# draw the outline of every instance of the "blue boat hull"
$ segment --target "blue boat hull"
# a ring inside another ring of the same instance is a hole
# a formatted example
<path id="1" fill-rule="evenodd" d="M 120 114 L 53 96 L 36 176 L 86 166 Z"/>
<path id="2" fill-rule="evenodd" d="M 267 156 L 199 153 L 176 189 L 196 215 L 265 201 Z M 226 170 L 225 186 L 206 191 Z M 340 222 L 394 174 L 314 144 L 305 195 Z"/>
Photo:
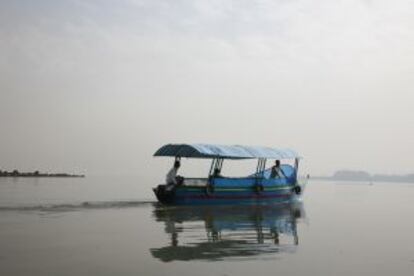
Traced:
<path id="1" fill-rule="evenodd" d="M 246 204 L 266 204 L 290 202 L 298 199 L 302 191 L 301 186 L 294 184 L 285 183 L 287 184 L 279 185 L 253 186 L 253 185 L 243 187 L 225 186 L 214 186 L 214 189 L 210 186 L 202 187 L 180 186 L 168 191 L 165 185 L 160 185 L 156 188 L 154 188 L 154 192 L 160 202 L 165 204 L 178 205 L 207 205 Z"/>

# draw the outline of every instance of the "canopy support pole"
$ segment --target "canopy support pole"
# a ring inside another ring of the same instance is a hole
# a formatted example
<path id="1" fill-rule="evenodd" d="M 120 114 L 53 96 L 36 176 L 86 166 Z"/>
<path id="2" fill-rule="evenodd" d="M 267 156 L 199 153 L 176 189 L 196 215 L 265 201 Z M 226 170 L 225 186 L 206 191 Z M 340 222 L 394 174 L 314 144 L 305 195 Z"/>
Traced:
<path id="1" fill-rule="evenodd" d="M 218 169 L 221 171 L 219 172 L 221 172 L 224 160 L 225 159 L 221 158 L 220 161 Z"/>
<path id="2" fill-rule="evenodd" d="M 263 160 L 262 168 L 261 172 L 262 170 L 262 175 L 261 175 L 263 179 L 264 175 L 264 172 L 266 167 L 266 163 L 267 159 L 265 157 Z"/>
<path id="3" fill-rule="evenodd" d="M 256 170 L 256 185 L 259 185 L 261 181 L 262 177 L 263 179 L 263 174 L 265 166 L 266 160 L 265 158 L 259 158 Z"/>
<path id="4" fill-rule="evenodd" d="M 295 158 L 295 163 L 294 167 L 295 173 L 295 180 L 297 181 L 298 174 L 299 164 L 299 158 Z"/>
<path id="5" fill-rule="evenodd" d="M 212 160 L 208 176 L 210 179 L 210 175 L 211 176 L 213 172 L 215 167 L 216 167 L 216 164 L 218 160 L 215 158 L 213 159 Z"/>
<path id="6" fill-rule="evenodd" d="M 265 168 L 267 159 L 265 158 L 259 158 L 258 160 L 258 164 L 256 170 L 256 175 L 262 177 L 263 177 L 263 173 Z"/>

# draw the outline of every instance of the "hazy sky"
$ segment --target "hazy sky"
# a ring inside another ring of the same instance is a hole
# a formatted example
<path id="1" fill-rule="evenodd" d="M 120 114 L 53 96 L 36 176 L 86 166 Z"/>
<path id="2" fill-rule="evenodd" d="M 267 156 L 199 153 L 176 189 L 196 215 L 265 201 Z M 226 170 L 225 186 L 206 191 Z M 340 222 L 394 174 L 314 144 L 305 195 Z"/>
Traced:
<path id="1" fill-rule="evenodd" d="M 165 160 L 151 158 L 153 152 L 164 143 L 177 142 L 261 145 L 294 148 L 303 155 L 306 169 L 310 174 L 329 174 L 338 168 L 364 169 L 370 172 L 401 173 L 414 172 L 414 1 L 364 0 L 293 0 L 229 1 L 195 0 L 61 1 L 1 0 L 0 9 L 0 169 L 41 170 L 98 173 L 108 171 L 120 173 L 142 173 L 148 176 L 157 175 L 168 167 Z"/>

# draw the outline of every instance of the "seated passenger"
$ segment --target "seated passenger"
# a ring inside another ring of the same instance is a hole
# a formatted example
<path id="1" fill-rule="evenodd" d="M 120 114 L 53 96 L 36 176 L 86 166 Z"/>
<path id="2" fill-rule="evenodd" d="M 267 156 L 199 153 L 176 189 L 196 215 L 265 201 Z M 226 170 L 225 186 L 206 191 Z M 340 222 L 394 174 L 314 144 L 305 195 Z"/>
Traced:
<path id="1" fill-rule="evenodd" d="M 274 166 L 272 166 L 271 171 L 270 178 L 282 178 L 282 177 L 286 178 L 286 176 L 282 169 L 281 170 L 280 164 L 280 160 L 276 160 Z"/>
<path id="2" fill-rule="evenodd" d="M 180 161 L 176 160 L 174 163 L 174 165 L 170 170 L 166 176 L 167 191 L 168 190 L 172 190 L 173 187 L 177 185 L 181 185 L 183 181 L 183 177 L 177 175 L 178 170 L 180 167 Z"/>

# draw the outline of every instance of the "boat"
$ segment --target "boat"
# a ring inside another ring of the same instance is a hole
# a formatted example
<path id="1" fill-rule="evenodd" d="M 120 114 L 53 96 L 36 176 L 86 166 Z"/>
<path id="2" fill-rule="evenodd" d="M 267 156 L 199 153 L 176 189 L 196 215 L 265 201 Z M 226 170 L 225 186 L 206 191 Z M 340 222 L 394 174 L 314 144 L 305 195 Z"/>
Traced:
<path id="1" fill-rule="evenodd" d="M 206 178 L 180 177 L 179 181 L 173 185 L 162 184 L 152 189 L 161 204 L 173 205 L 249 204 L 265 204 L 287 202 L 300 200 L 306 183 L 298 181 L 298 172 L 301 156 L 293 150 L 254 146 L 201 144 L 167 144 L 158 149 L 154 154 L 155 157 L 173 157 L 176 162 L 184 158 L 192 158 L 211 159 L 210 169 Z M 248 160 L 257 159 L 257 165 L 255 171 L 247 176 L 239 177 L 224 177 L 215 173 L 221 171 L 224 161 Z M 283 174 L 276 177 L 272 174 L 272 168 L 266 168 L 267 160 L 276 160 L 283 161 L 279 168 Z"/>

